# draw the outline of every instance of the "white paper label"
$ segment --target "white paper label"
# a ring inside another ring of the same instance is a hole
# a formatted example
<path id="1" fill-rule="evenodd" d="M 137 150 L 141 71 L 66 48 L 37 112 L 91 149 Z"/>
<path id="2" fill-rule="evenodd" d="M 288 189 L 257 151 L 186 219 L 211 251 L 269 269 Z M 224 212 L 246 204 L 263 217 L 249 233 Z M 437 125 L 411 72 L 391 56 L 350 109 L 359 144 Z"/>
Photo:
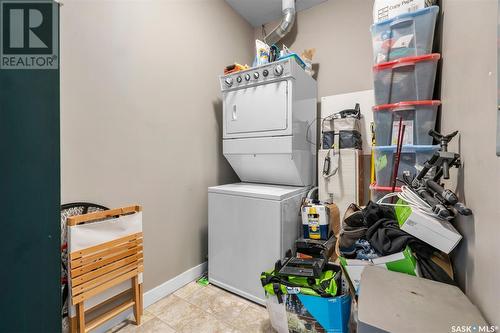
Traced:
<path id="1" fill-rule="evenodd" d="M 408 11 L 409 12 L 414 12 L 418 10 L 419 9 L 419 5 L 417 4 L 411 4 L 410 6 L 409 4 Z"/>
<path id="2" fill-rule="evenodd" d="M 403 36 L 396 40 L 392 46 L 392 48 L 408 48 L 413 38 L 413 34 L 411 34 Z"/>
<path id="3" fill-rule="evenodd" d="M 380 53 L 378 53 L 376 61 L 376 63 L 379 63 L 387 61 L 386 56 L 384 54 Z"/>
<path id="4" fill-rule="evenodd" d="M 374 22 L 378 22 L 384 20 L 389 19 L 394 17 L 408 12 L 412 12 L 425 7 L 425 0 L 375 0 L 373 10 L 373 18 Z"/>
<path id="5" fill-rule="evenodd" d="M 402 122 L 402 125 L 406 125 L 405 130 L 403 141 L 403 145 L 413 145 L 413 140 L 414 136 L 413 129 L 413 120 L 407 120 Z M 396 145 L 398 140 L 399 126 L 399 120 L 393 122 L 392 135 L 391 143 L 392 145 Z"/>

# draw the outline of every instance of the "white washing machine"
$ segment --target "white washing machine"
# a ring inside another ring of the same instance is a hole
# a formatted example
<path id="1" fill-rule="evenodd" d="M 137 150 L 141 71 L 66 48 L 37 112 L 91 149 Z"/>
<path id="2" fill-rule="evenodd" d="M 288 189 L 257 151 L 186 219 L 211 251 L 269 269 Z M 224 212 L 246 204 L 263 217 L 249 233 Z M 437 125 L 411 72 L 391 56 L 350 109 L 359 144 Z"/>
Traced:
<path id="1" fill-rule="evenodd" d="M 213 187 L 208 188 L 209 214 L 208 222 L 209 248 L 209 256 L 208 267 L 209 281 L 214 284 L 258 303 L 265 304 L 264 291 L 260 281 L 260 274 L 264 271 L 273 269 L 276 261 L 285 255 L 286 250 L 293 248 L 294 242 L 299 236 L 300 232 L 301 219 L 299 215 L 302 199 L 307 195 L 307 188 L 275 185 L 238 183 Z"/>
<path id="2" fill-rule="evenodd" d="M 316 131 L 317 101 L 316 81 L 301 68 L 294 59 L 290 58 L 256 68 L 220 77 L 223 101 L 223 154 L 244 183 L 224 185 L 209 188 L 209 231 L 209 282 L 259 303 L 264 304 L 264 292 L 259 279 L 261 272 L 272 269 L 276 261 L 284 256 L 286 250 L 293 247 L 294 241 L 298 238 L 301 223 L 300 212 L 301 201 L 315 180 Z"/>

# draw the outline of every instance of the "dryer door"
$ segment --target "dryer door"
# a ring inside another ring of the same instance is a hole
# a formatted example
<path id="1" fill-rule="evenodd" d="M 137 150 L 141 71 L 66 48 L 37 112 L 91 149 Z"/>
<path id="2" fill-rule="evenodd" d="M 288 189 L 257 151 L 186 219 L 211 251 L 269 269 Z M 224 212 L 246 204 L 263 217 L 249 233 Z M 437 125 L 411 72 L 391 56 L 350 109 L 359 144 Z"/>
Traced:
<path id="1" fill-rule="evenodd" d="M 289 131 L 289 112 L 288 81 L 279 81 L 226 92 L 223 96 L 224 122 L 224 138 L 232 138 L 253 137 L 275 135 L 287 135 Z"/>

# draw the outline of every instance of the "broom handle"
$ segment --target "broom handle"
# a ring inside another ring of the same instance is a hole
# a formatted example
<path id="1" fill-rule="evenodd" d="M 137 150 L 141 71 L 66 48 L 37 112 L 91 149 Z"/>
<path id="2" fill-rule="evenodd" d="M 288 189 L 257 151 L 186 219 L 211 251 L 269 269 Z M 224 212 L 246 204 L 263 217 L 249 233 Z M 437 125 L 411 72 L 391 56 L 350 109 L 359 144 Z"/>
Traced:
<path id="1" fill-rule="evenodd" d="M 402 150 L 403 141 L 406 125 L 403 125 L 401 131 L 401 135 L 399 139 L 398 140 L 398 145 L 394 169 L 392 187 L 392 192 L 396 191 L 395 190 L 399 166 Z"/>
<path id="2" fill-rule="evenodd" d="M 398 171 L 399 167 L 399 161 L 401 153 L 402 142 L 404 137 L 404 133 L 405 127 L 402 123 L 402 117 L 400 117 L 398 131 L 395 159 L 393 165 L 392 176 L 391 180 L 392 190 L 393 193 L 395 190 L 396 184 Z M 391 203 L 394 203 L 394 197 L 391 198 Z"/>

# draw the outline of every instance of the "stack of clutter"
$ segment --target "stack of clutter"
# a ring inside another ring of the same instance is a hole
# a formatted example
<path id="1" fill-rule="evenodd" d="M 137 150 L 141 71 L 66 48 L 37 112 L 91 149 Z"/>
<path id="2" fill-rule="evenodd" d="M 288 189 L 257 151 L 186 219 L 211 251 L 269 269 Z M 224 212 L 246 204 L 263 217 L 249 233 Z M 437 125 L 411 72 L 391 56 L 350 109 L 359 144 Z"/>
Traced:
<path id="1" fill-rule="evenodd" d="M 266 305 L 273 328 L 279 333 L 298 332 L 349 332 L 348 326 L 351 312 L 352 294 L 340 265 L 332 263 L 336 260 L 335 251 L 336 239 L 335 235 L 339 232 L 340 223 L 339 208 L 334 204 L 322 204 L 317 200 L 312 198 L 316 190 L 312 190 L 309 194 L 302 207 L 303 232 L 301 237 L 295 243 L 295 251 L 288 250 L 284 258 L 279 258 L 272 270 L 262 273 L 261 282 L 266 294 Z"/>
<path id="2" fill-rule="evenodd" d="M 420 233 L 413 230 L 405 230 L 404 224 L 408 222 L 409 216 L 407 212 L 395 210 L 391 207 L 370 202 L 363 209 L 353 204 L 346 213 L 336 245 L 336 250 L 341 264 L 344 268 L 356 293 L 359 291 L 361 276 L 364 269 L 372 265 L 385 268 L 392 271 L 413 275 L 446 283 L 453 284 L 453 272 L 447 255 L 457 245 L 461 238 L 459 233 L 446 233 L 446 226 L 433 226 L 434 230 L 429 228 L 434 222 L 417 221 L 412 216 L 411 221 L 416 222 L 413 226 L 417 229 L 428 229 Z M 439 239 L 429 239 L 428 235 L 441 235 Z M 445 254 L 440 252 L 438 248 L 445 250 Z M 453 237 L 453 241 L 447 239 Z"/>
<path id="3" fill-rule="evenodd" d="M 289 250 L 284 258 L 277 261 L 273 270 L 261 273 L 261 282 L 266 294 L 266 305 L 273 328 L 279 333 L 298 332 L 350 332 L 348 328 L 351 310 L 352 293 L 339 265 L 333 263 L 336 239 L 332 232 L 338 227 L 339 220 L 338 209 L 334 204 L 325 206 L 318 203 L 306 202 L 302 209 L 303 219 L 303 236 L 295 242 L 296 254 Z"/>
<path id="4" fill-rule="evenodd" d="M 327 262 L 314 275 L 301 273 L 303 269 L 299 259 L 287 257 L 277 262 L 274 270 L 262 273 L 261 282 L 266 294 L 266 304 L 272 326 L 278 333 L 299 332 L 332 332 L 349 333 L 348 325 L 350 317 L 352 297 L 347 285 L 343 280 L 343 275 L 340 266 Z"/>
<path id="5" fill-rule="evenodd" d="M 425 163 L 439 147 L 432 145 L 434 139 L 427 133 L 435 127 L 440 100 L 432 100 L 434 89 L 437 66 L 441 54 L 432 53 L 435 26 L 439 10 L 439 6 L 430 6 L 411 12 L 399 15 L 373 24 L 371 28 L 374 53 L 374 89 L 375 93 L 374 122 L 375 131 L 374 162 L 376 183 L 371 184 L 372 201 L 377 202 L 384 194 L 400 190 L 396 185 L 396 178 L 402 179 L 403 175 L 414 177 Z"/>
<path id="6" fill-rule="evenodd" d="M 397 179 L 413 179 L 440 147 L 432 145 L 433 139 L 428 132 L 435 129 L 438 110 L 441 102 L 433 99 L 436 72 L 440 54 L 432 53 L 435 26 L 439 11 L 438 6 L 426 6 L 423 2 L 420 8 L 376 22 L 371 28 L 374 52 L 374 89 L 375 93 L 374 120 L 374 155 L 375 181 L 371 186 L 371 201 L 364 209 L 352 204 L 345 215 L 337 242 L 336 251 L 354 289 L 358 293 L 362 270 L 369 265 L 379 266 L 389 270 L 453 284 L 453 273 L 447 255 L 460 242 L 461 236 L 448 221 L 440 221 L 401 202 L 386 205 L 388 193 L 404 191 L 404 187 L 397 186 Z M 376 8 L 382 8 L 380 4 L 391 0 L 380 0 L 375 3 Z"/>

